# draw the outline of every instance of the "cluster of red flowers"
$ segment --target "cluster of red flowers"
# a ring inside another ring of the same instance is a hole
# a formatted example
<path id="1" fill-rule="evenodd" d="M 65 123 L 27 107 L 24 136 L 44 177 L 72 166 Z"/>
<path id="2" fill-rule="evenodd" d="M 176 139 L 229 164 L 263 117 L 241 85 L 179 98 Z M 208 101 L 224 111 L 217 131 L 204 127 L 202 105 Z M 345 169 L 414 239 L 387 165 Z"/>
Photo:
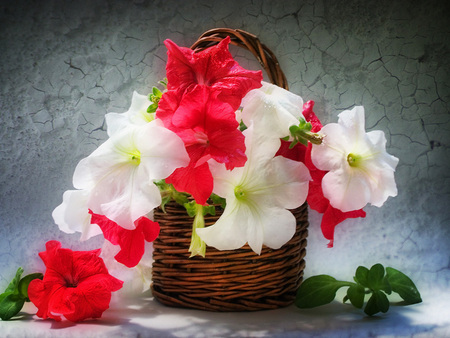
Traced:
<path id="1" fill-rule="evenodd" d="M 224 164 L 228 170 L 242 166 L 246 163 L 244 137 L 238 128 L 239 124 L 234 113 L 239 107 L 243 97 L 251 90 L 261 86 L 262 72 L 245 70 L 234 60 L 228 49 L 230 38 L 226 38 L 217 45 L 197 53 L 188 48 L 179 47 L 170 40 L 165 41 L 168 51 L 167 73 L 168 85 L 168 91 L 162 95 L 156 117 L 162 120 L 165 127 L 173 131 L 183 140 L 191 161 L 187 167 L 177 169 L 166 181 L 174 185 L 177 190 L 190 193 L 198 204 L 204 205 L 211 194 L 213 189 L 213 179 L 207 161 L 211 159 Z"/>

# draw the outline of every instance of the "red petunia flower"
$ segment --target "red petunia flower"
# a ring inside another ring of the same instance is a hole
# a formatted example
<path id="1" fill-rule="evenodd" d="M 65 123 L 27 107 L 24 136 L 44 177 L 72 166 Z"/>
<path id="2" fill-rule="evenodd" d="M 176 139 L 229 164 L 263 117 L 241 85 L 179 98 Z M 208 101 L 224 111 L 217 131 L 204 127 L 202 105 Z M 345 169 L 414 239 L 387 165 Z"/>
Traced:
<path id="1" fill-rule="evenodd" d="M 100 318 L 105 310 L 109 308 L 111 297 L 111 292 L 119 290 L 122 286 L 123 282 L 110 275 L 103 261 L 99 256 L 101 250 L 83 251 L 73 251 L 69 249 L 61 248 L 61 243 L 57 241 L 48 241 L 46 245 L 46 251 L 38 253 L 47 267 L 43 280 L 35 279 L 29 284 L 28 293 L 30 301 L 38 308 L 37 316 L 44 319 L 51 318 L 57 321 L 61 320 L 61 315 L 73 322 L 81 321 L 88 318 Z"/>
<path id="2" fill-rule="evenodd" d="M 246 160 L 245 149 L 245 139 L 242 133 L 238 128 L 239 124 L 236 119 L 234 111 L 230 105 L 217 99 L 217 92 L 206 87 L 196 87 L 181 96 L 180 91 L 169 91 L 164 94 L 159 104 L 156 116 L 163 121 L 165 127 L 175 132 L 183 141 L 190 158 L 190 163 L 188 167 L 177 169 L 166 181 L 173 184 L 178 191 L 184 191 L 190 193 L 199 204 L 204 204 L 211 194 L 213 186 L 212 176 L 206 162 L 211 159 L 224 164 L 228 170 L 245 165 Z"/>
<path id="3" fill-rule="evenodd" d="M 89 213 L 92 215 L 91 220 L 91 224 L 97 224 L 101 229 L 105 238 L 114 245 L 119 245 L 121 249 L 115 257 L 116 260 L 121 263 L 130 268 L 136 266 L 140 261 L 145 251 L 145 241 L 150 242 L 154 241 L 158 237 L 160 229 L 159 224 L 145 217 L 141 217 L 134 222 L 136 227 L 135 229 L 131 230 L 125 229 L 103 215 L 96 214 L 89 210 Z"/>
<path id="4" fill-rule="evenodd" d="M 233 58 L 228 49 L 230 39 L 228 36 L 218 44 L 197 53 L 188 48 L 178 46 L 169 39 L 164 42 L 168 50 L 168 58 L 166 68 L 169 90 L 177 89 L 186 90 L 195 85 L 205 86 L 217 89 L 220 93 L 218 98 L 223 102 L 227 102 L 232 106 L 234 110 L 238 109 L 242 99 L 250 90 L 261 87 L 262 75 L 262 71 L 252 71 L 242 68 Z"/>

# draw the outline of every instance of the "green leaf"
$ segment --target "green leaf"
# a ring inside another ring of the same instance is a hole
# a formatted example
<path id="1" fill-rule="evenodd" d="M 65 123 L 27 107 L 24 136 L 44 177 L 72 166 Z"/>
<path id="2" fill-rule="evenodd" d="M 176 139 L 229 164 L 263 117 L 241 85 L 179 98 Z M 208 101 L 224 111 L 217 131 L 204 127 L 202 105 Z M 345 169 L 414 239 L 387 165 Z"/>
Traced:
<path id="1" fill-rule="evenodd" d="M 384 285 L 384 280 L 385 270 L 382 264 L 374 264 L 370 269 L 368 273 L 367 278 L 368 287 L 373 291 L 382 289 Z"/>
<path id="2" fill-rule="evenodd" d="M 319 276 L 314 276 L 307 279 L 301 284 L 296 296 L 295 305 L 300 308 L 311 308 L 327 304 L 333 301 L 336 296 L 336 293 L 338 289 L 344 286 L 350 286 L 355 284 L 353 283 L 338 281 L 334 278 L 330 276 L 326 275 L 317 275 Z"/>
<path id="3" fill-rule="evenodd" d="M 356 284 L 350 286 L 347 291 L 347 298 L 350 300 L 351 304 L 357 308 L 362 308 L 364 304 L 365 291 L 364 287 L 358 284 Z"/>
<path id="4" fill-rule="evenodd" d="M 24 271 L 20 266 L 16 272 L 15 276 L 8 286 L 5 290 L 5 293 L 11 292 L 16 293 L 18 293 L 18 286 L 20 281 L 21 275 L 22 275 Z"/>
<path id="5" fill-rule="evenodd" d="M 386 313 L 389 309 L 389 301 L 386 295 L 381 291 L 375 291 L 374 293 L 378 308 L 379 308 L 381 312 Z"/>
<path id="6" fill-rule="evenodd" d="M 387 297 L 382 291 L 378 290 L 377 290 L 375 291 L 374 291 L 367 304 L 364 310 L 364 311 L 367 315 L 372 316 L 379 312 L 381 312 L 386 313 L 389 309 L 389 301 Z"/>
<path id="7" fill-rule="evenodd" d="M 43 274 L 41 273 L 34 273 L 26 276 L 21 279 L 18 285 L 18 290 L 20 295 L 27 301 L 29 301 L 28 296 L 28 287 L 31 281 L 35 279 L 43 279 Z"/>
<path id="8" fill-rule="evenodd" d="M 354 279 L 355 281 L 356 282 L 365 287 L 368 287 L 368 275 L 369 271 L 366 267 L 362 266 L 359 266 L 356 271 Z"/>
<path id="9" fill-rule="evenodd" d="M 386 275 L 383 279 L 383 283 L 381 289 L 383 291 L 389 295 L 392 293 L 392 288 Z"/>
<path id="10" fill-rule="evenodd" d="M 2 297 L 2 299 L 0 303 L 0 318 L 3 320 L 8 320 L 10 319 L 20 312 L 25 302 L 25 300 L 21 295 L 12 293 L 7 291 L 6 296 Z"/>
<path id="11" fill-rule="evenodd" d="M 422 300 L 419 292 L 415 285 L 410 278 L 401 272 L 391 267 L 387 267 L 386 270 L 387 279 L 392 287 L 392 291 L 398 293 L 403 300 L 409 304 L 414 304 L 422 302 Z"/>
<path id="12" fill-rule="evenodd" d="M 373 293 L 372 295 L 369 299 L 364 309 L 364 311 L 367 315 L 372 316 L 377 313 L 381 311 L 380 310 L 378 307 L 377 300 L 376 302 L 376 297 Z"/>

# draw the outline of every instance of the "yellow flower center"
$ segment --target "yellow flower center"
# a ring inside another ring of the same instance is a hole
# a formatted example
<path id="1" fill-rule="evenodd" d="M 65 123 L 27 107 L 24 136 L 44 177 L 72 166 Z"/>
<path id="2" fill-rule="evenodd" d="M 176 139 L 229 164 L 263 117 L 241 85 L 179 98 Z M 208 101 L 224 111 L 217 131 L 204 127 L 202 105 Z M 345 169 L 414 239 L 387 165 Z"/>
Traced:
<path id="1" fill-rule="evenodd" d="M 351 167 L 358 167 L 360 165 L 362 157 L 359 155 L 351 153 L 349 153 L 347 157 L 347 161 Z"/>
<path id="2" fill-rule="evenodd" d="M 237 199 L 242 201 L 246 199 L 247 192 L 246 192 L 244 188 L 239 185 L 235 187 L 234 192 L 235 196 Z"/>
<path id="3" fill-rule="evenodd" d="M 141 153 L 137 150 L 136 150 L 132 153 L 130 153 L 130 162 L 136 165 L 137 167 L 140 163 L 141 159 Z"/>

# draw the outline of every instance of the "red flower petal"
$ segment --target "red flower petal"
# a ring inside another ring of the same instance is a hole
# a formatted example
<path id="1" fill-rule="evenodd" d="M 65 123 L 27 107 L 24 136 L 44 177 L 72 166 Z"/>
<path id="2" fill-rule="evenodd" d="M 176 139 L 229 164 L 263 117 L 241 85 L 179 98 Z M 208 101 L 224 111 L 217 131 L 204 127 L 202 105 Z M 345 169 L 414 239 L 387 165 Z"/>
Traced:
<path id="1" fill-rule="evenodd" d="M 334 230 L 337 225 L 343 221 L 348 218 L 355 218 L 360 217 L 364 218 L 366 215 L 365 211 L 361 210 L 346 212 L 345 213 L 329 205 L 327 209 L 324 213 L 321 224 L 322 233 L 326 239 L 330 240 L 328 247 L 333 247 L 334 237 Z"/>
<path id="2" fill-rule="evenodd" d="M 79 321 L 89 318 L 99 318 L 108 307 L 111 297 L 111 292 L 116 291 L 122 287 L 123 283 L 109 274 L 102 260 L 99 256 L 100 250 L 84 251 L 74 251 L 62 248 L 60 243 L 56 241 L 50 241 L 46 243 L 47 252 L 41 252 L 40 255 L 47 267 L 43 280 L 33 280 L 30 284 L 28 290 L 29 300 L 38 307 L 37 316 L 44 319 L 49 318 L 60 321 L 63 314 L 68 320 Z"/>
<path id="3" fill-rule="evenodd" d="M 60 285 L 56 284 L 48 284 L 46 288 L 46 283 L 39 279 L 35 279 L 30 282 L 28 289 L 28 295 L 30 300 L 38 309 L 36 315 L 43 319 L 51 318 L 57 321 L 61 321 L 61 316 L 52 314 L 49 310 L 49 303 L 54 292 L 60 288 Z"/>
<path id="4" fill-rule="evenodd" d="M 228 49 L 230 38 L 228 37 L 215 46 L 208 48 L 203 51 L 196 53 L 188 48 L 177 46 L 174 42 L 167 40 L 164 42 L 168 50 L 168 59 L 166 67 L 169 90 L 182 88 L 183 90 L 187 89 L 191 86 L 200 85 L 218 89 L 220 93 L 218 98 L 222 101 L 229 103 L 235 111 L 239 106 L 242 99 L 246 94 L 250 90 L 261 87 L 262 75 L 262 71 L 250 71 L 243 68 L 234 60 Z"/>
<path id="5" fill-rule="evenodd" d="M 283 141 L 282 139 L 280 148 L 277 152 L 275 156 L 282 156 L 292 160 L 300 162 L 304 162 L 305 153 L 306 151 L 306 147 L 298 142 L 293 148 L 289 148 L 292 142 L 288 141 Z"/>
<path id="6" fill-rule="evenodd" d="M 120 226 L 103 215 L 96 214 L 89 210 L 91 216 L 91 223 L 96 224 L 101 228 L 105 238 L 114 245 L 119 245 L 121 249 L 115 257 L 117 261 L 129 267 L 133 267 L 137 265 L 141 259 L 145 251 L 145 241 L 153 241 L 159 234 L 159 224 L 150 220 L 145 217 L 141 217 L 135 221 L 136 228 L 132 230 L 125 229 Z"/>
<path id="7" fill-rule="evenodd" d="M 166 182 L 173 185 L 177 191 L 190 193 L 198 204 L 205 205 L 213 190 L 213 178 L 207 163 L 197 166 L 192 162 L 188 167 L 176 169 L 166 180 Z"/>
<path id="8" fill-rule="evenodd" d="M 309 100 L 303 104 L 303 109 L 302 114 L 306 120 L 312 124 L 312 128 L 311 131 L 315 133 L 321 130 L 322 129 L 322 125 L 320 121 L 314 112 L 313 109 L 315 102 L 311 100 Z"/>

